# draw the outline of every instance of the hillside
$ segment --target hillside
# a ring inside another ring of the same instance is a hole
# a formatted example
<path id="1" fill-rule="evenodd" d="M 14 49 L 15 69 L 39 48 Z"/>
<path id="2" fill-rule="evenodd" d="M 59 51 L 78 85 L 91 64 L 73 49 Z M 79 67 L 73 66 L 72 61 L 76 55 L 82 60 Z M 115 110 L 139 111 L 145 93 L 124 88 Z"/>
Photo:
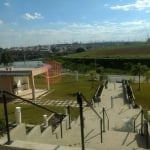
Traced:
<path id="1" fill-rule="evenodd" d="M 120 58 L 150 58 L 150 43 L 137 43 L 131 44 L 131 43 L 128 45 L 121 45 L 109 46 L 105 47 L 93 48 L 89 49 L 84 52 L 72 54 L 67 56 L 67 57 L 74 58 L 82 58 L 80 57 L 89 58 Z"/>

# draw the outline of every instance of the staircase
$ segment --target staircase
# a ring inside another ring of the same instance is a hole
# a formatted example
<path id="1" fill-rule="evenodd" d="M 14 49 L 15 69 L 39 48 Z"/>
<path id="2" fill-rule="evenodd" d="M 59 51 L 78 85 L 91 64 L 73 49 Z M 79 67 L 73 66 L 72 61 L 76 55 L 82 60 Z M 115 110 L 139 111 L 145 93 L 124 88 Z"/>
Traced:
<path id="1" fill-rule="evenodd" d="M 106 112 L 109 117 L 109 129 L 108 124 L 106 117 L 103 121 L 105 120 L 103 128 L 102 141 L 101 143 L 101 139 L 100 120 L 91 109 L 90 107 L 84 107 L 83 111 L 84 121 L 84 133 L 85 149 L 88 150 L 119 150 L 119 149 L 123 150 L 146 149 L 147 145 L 146 144 L 146 137 L 140 134 L 140 125 L 141 119 L 139 116 L 136 120 L 135 129 L 134 133 L 134 120 L 141 110 L 141 108 L 134 109 L 125 102 L 123 92 L 122 83 L 112 83 L 108 83 L 108 88 L 104 88 L 101 97 L 101 102 L 93 105 L 94 108 L 102 118 L 104 107 Z M 41 130 L 41 126 L 39 125 L 33 127 L 29 133 L 26 132 L 26 124 L 21 124 L 19 125 L 11 131 L 10 136 L 13 141 L 11 145 L 4 145 L 8 148 L 12 149 L 16 147 L 20 149 L 51 150 L 81 150 L 80 118 L 79 118 L 71 123 L 71 129 L 69 129 L 68 124 L 68 116 L 63 119 L 62 125 L 63 135 L 61 135 L 61 130 L 60 125 L 56 128 L 54 132 L 52 132 L 52 127 L 48 126 L 45 130 Z M 0 144 L 3 145 L 6 140 L 6 136 L 0 139 Z"/>

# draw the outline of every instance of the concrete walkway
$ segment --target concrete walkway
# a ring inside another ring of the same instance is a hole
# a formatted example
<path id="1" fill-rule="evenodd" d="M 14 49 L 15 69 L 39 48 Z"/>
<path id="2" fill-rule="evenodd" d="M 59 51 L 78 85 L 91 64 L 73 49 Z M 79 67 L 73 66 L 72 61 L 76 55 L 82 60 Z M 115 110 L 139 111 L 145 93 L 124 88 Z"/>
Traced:
<path id="1" fill-rule="evenodd" d="M 95 108 L 100 115 L 102 116 L 102 109 L 104 106 L 109 117 L 109 132 L 107 128 L 108 124 L 106 119 L 105 124 L 105 131 L 107 132 L 103 132 L 103 143 L 99 142 L 101 141 L 100 136 L 100 121 L 93 111 L 88 107 L 84 109 L 84 114 L 85 122 L 84 120 L 85 129 L 84 127 L 85 135 L 85 144 L 86 148 L 90 148 L 99 150 L 100 149 L 108 149 L 112 150 L 121 149 L 137 149 L 142 148 L 143 150 L 146 146 L 145 145 L 144 137 L 136 133 L 133 133 L 133 121 L 136 116 L 140 111 L 140 109 L 135 109 L 129 108 L 129 106 L 124 101 L 122 85 L 121 83 L 109 83 L 108 85 L 108 89 L 104 89 L 102 95 L 102 99 L 101 103 L 97 104 L 95 104 Z M 75 146 L 81 146 L 80 131 L 80 124 L 79 119 L 78 119 L 75 124 L 69 132 L 66 132 L 66 134 L 63 139 L 59 141 L 62 145 Z M 140 119 L 139 117 L 136 124 L 139 125 Z M 112 106 L 111 95 L 113 98 L 113 104 Z"/>
<path id="2" fill-rule="evenodd" d="M 76 102 L 78 101 L 72 100 L 65 100 L 61 101 L 63 100 L 59 100 L 55 99 L 57 100 L 43 100 L 45 101 L 41 100 L 37 100 L 36 103 L 36 104 L 44 106 L 50 105 L 53 106 L 58 106 L 63 107 L 68 106 L 75 107 L 79 107 L 78 103 Z M 83 102 L 83 106 L 86 106 L 88 104 L 85 102 Z M 26 104 L 26 102 L 22 102 L 19 104 Z"/>

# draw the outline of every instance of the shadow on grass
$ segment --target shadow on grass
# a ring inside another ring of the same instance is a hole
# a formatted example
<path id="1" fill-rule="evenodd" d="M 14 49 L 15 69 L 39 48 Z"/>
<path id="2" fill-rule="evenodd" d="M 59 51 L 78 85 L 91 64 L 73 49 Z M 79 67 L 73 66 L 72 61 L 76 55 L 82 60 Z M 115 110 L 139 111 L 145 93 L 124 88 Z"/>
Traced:
<path id="1" fill-rule="evenodd" d="M 75 97 L 76 99 L 77 93 L 77 92 L 73 93 L 66 94 L 72 97 Z"/>

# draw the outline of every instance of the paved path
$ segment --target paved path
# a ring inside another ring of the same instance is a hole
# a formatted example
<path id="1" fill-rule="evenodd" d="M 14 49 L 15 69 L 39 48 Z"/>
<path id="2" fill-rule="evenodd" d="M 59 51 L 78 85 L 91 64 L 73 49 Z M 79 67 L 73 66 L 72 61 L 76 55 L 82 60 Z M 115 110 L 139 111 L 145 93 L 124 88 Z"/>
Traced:
<path id="1" fill-rule="evenodd" d="M 109 83 L 108 85 L 108 89 L 104 89 L 102 95 L 102 100 L 100 104 L 95 104 L 95 108 L 100 115 L 102 116 L 102 109 L 104 106 L 109 117 L 109 132 L 107 128 L 108 124 L 106 119 L 105 124 L 105 131 L 107 132 L 103 132 L 103 143 L 100 142 L 100 121 L 93 111 L 88 107 L 84 108 L 84 118 L 85 118 L 84 122 L 85 128 L 84 127 L 85 137 L 85 146 L 86 148 L 90 148 L 94 150 L 100 150 L 98 149 L 107 150 L 116 150 L 121 149 L 128 150 L 139 149 L 143 149 L 146 147 L 145 144 L 144 137 L 139 135 L 139 134 L 133 132 L 133 121 L 136 116 L 140 111 L 140 109 L 135 109 L 129 108 L 129 106 L 124 101 L 122 85 L 121 83 Z M 76 122 L 72 127 L 73 128 L 65 133 L 64 134 L 63 139 L 57 141 L 53 141 L 54 144 L 60 143 L 60 145 L 64 145 L 74 147 L 80 147 L 81 145 L 80 121 L 80 117 Z M 113 98 L 113 107 L 111 104 L 111 95 Z M 136 127 L 137 126 L 138 126 L 140 119 L 140 117 L 137 121 Z"/>
<path id="2" fill-rule="evenodd" d="M 68 106 L 75 107 L 79 107 L 78 103 L 76 102 L 78 101 L 70 100 L 63 100 L 65 101 L 59 100 L 43 100 L 45 101 L 41 100 L 37 100 L 36 103 L 36 104 L 46 106 L 44 105 L 58 106 L 63 106 L 61 107 Z M 87 105 L 86 102 L 83 102 L 83 106 L 85 107 Z M 26 104 L 26 102 L 17 102 L 20 104 Z"/>

